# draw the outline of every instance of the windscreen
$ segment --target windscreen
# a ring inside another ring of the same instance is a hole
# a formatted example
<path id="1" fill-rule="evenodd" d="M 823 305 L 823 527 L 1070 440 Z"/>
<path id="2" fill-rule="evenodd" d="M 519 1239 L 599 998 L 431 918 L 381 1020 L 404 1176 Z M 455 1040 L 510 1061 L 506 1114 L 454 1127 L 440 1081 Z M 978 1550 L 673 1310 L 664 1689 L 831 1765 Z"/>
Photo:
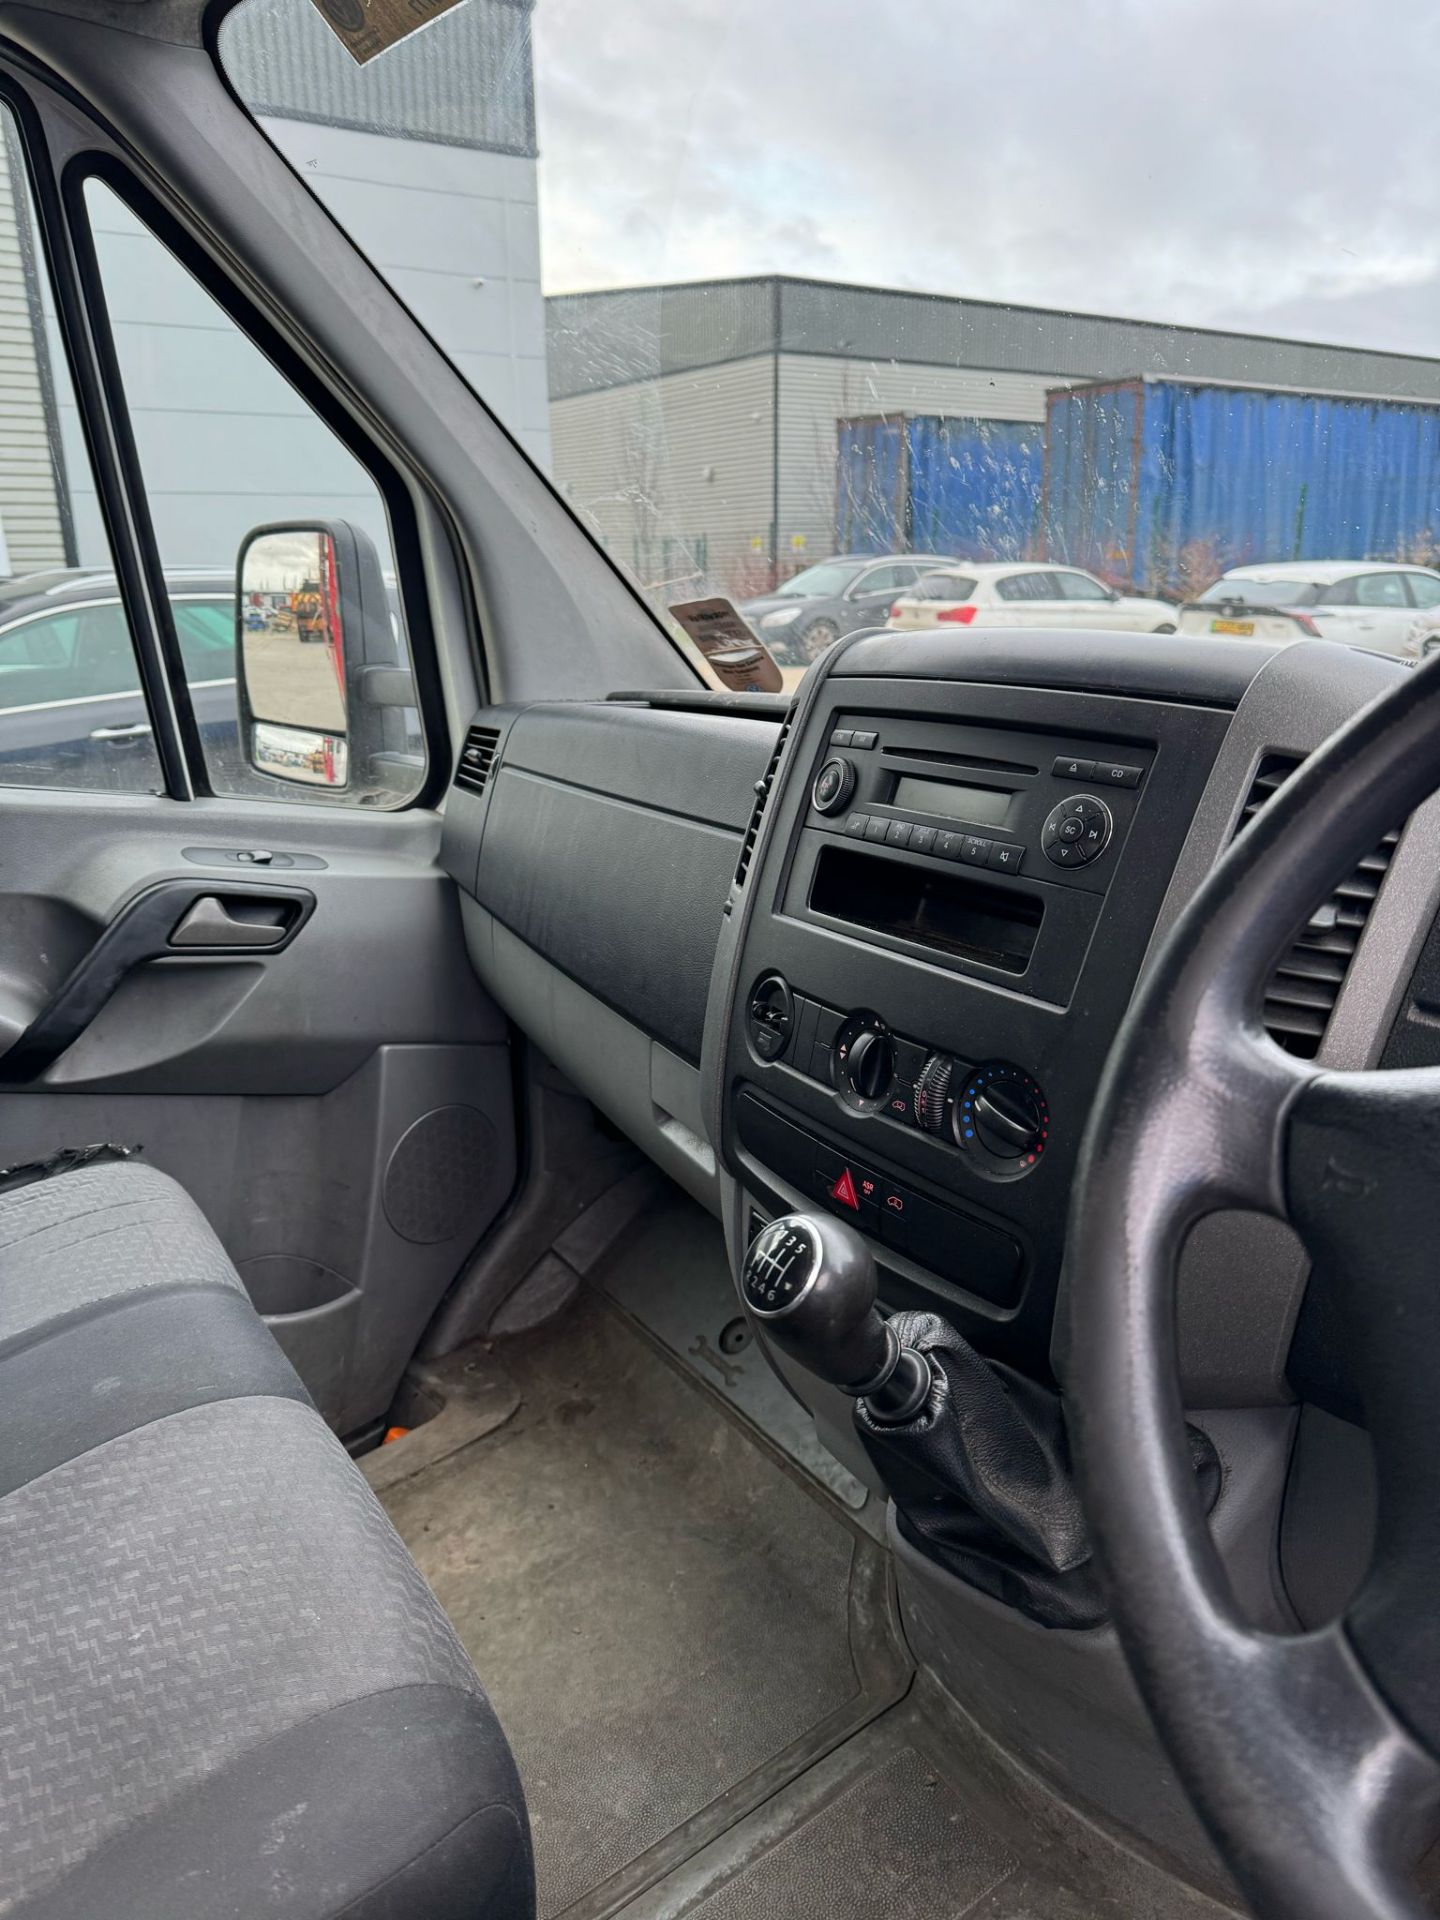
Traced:
<path id="1" fill-rule="evenodd" d="M 1030 0 L 1018 32 L 1015 8 L 928 0 L 887 8 L 824 0 L 465 0 L 360 65 L 314 0 L 242 0 L 224 16 L 218 48 L 230 81 L 308 186 L 347 229 L 662 622 L 673 604 L 722 594 L 737 603 L 794 684 L 818 655 L 916 591 L 917 567 L 1011 567 L 1033 584 L 990 594 L 943 638 L 961 654 L 985 625 L 1015 624 L 1013 601 L 1057 598 L 1046 567 L 1079 569 L 1136 604 L 1064 594 L 1050 625 L 1172 633 L 1188 604 L 1234 569 L 1388 561 L 1408 571 L 1348 642 L 1411 658 L 1440 591 L 1440 173 L 1434 162 L 1440 26 L 1400 0 L 1330 10 L 1195 0 L 1102 8 L 1090 0 Z M 1308 605 L 1312 585 L 1225 581 L 1225 597 Z M 843 596 L 859 562 L 885 566 L 865 604 Z"/>
<path id="2" fill-rule="evenodd" d="M 961 575 L 936 573 L 923 576 L 909 592 L 914 598 L 938 601 L 967 602 L 975 591 L 977 583 L 974 578 Z"/>

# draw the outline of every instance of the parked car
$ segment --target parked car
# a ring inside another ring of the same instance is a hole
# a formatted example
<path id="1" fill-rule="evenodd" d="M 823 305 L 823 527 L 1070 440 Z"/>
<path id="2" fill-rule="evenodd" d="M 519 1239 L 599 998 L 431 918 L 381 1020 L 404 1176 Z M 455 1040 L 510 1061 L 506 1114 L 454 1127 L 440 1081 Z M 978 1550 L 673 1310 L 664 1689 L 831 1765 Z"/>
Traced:
<path id="1" fill-rule="evenodd" d="M 1175 632 L 1176 610 L 1163 601 L 1120 594 L 1086 571 L 1064 567 L 1039 567 L 1030 563 L 957 564 L 952 568 L 930 571 L 892 605 L 887 623 L 892 628 L 913 629 L 947 625 L 994 627 L 1081 627 L 1166 633 Z"/>
<path id="2" fill-rule="evenodd" d="M 739 610 L 782 665 L 805 665 L 822 655 L 837 639 L 862 627 L 883 625 L 892 602 L 932 568 L 949 563 L 948 556 L 895 554 L 883 556 L 840 555 L 808 567 L 771 593 L 742 603 Z"/>
<path id="3" fill-rule="evenodd" d="M 1417 650 L 1416 629 L 1429 609 L 1440 609 L 1440 572 L 1406 564 L 1348 560 L 1255 564 L 1230 570 L 1195 600 L 1180 608 L 1180 632 L 1295 642 L 1306 637 L 1323 637 L 1377 653 L 1413 657 Z"/>
<path id="4" fill-rule="evenodd" d="M 117 762 L 151 740 L 149 715 L 139 683 L 133 646 L 115 575 L 84 572 L 0 609 L 0 714 L 4 720 L 0 764 L 14 772 L 28 761 L 43 761 L 52 785 L 59 768 L 83 786 L 109 786 Z M 221 759 L 234 748 L 237 733 L 234 666 L 235 604 L 233 573 L 176 569 L 165 576 L 187 681 L 198 724 L 209 748 Z"/>

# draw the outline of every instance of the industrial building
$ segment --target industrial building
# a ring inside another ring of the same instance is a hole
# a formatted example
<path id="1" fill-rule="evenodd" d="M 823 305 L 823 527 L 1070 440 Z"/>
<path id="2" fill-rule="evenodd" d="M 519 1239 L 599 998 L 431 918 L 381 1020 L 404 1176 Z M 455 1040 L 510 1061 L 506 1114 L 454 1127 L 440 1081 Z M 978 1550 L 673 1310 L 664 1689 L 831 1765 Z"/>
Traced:
<path id="1" fill-rule="evenodd" d="M 1440 401 L 1440 360 L 1209 330 L 783 277 L 635 288 L 551 297 L 546 302 L 554 473 L 571 506 L 658 599 L 714 588 L 743 599 L 835 550 L 837 452 L 841 422 L 907 415 L 1029 424 L 1043 440 L 1047 391 L 1090 381 L 1162 377 L 1392 400 Z"/>
<path id="2" fill-rule="evenodd" d="M 549 462 L 544 326 L 540 277 L 530 0 L 469 0 L 391 57 L 360 68 L 314 8 L 252 0 L 227 19 L 221 59 L 281 150 L 349 230 L 516 438 L 543 467 Z M 356 518 L 384 538 L 376 490 L 310 409 L 107 187 L 86 191 L 103 284 L 161 553 L 167 565 L 227 568 L 247 527 L 300 512 Z M 0 171 L 0 574 L 66 564 L 107 565 L 109 555 L 43 271 L 36 272 L 21 157 L 11 141 Z M 198 459 L 220 442 L 224 458 Z"/>

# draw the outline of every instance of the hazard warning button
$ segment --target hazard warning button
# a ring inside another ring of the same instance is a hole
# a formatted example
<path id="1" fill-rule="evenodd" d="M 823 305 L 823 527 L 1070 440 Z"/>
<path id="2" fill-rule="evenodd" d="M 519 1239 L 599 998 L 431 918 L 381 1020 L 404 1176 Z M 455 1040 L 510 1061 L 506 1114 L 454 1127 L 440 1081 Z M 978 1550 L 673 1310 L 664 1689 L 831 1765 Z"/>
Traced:
<path id="1" fill-rule="evenodd" d="M 867 1227 L 875 1222 L 883 1183 L 870 1169 L 831 1150 L 817 1144 L 812 1190 L 831 1212 Z"/>

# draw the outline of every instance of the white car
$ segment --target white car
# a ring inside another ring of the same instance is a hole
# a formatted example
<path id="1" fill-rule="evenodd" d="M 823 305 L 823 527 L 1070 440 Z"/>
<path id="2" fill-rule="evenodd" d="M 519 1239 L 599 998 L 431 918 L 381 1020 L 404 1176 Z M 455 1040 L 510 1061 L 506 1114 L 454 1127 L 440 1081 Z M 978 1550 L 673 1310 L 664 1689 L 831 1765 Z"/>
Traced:
<path id="1" fill-rule="evenodd" d="M 1411 658 L 1420 650 L 1422 629 L 1434 626 L 1429 610 L 1440 609 L 1440 571 L 1405 564 L 1348 560 L 1258 564 L 1232 569 L 1200 596 L 1180 609 L 1180 632 L 1296 642 L 1305 637 L 1321 637 L 1374 652 Z"/>
<path id="2" fill-rule="evenodd" d="M 918 629 L 942 626 L 1091 628 L 1168 633 L 1176 631 L 1177 609 L 1159 600 L 1119 594 L 1095 577 L 1076 568 L 1020 563 L 975 563 L 923 574 L 912 589 L 892 604 L 887 625 L 891 628 Z"/>

